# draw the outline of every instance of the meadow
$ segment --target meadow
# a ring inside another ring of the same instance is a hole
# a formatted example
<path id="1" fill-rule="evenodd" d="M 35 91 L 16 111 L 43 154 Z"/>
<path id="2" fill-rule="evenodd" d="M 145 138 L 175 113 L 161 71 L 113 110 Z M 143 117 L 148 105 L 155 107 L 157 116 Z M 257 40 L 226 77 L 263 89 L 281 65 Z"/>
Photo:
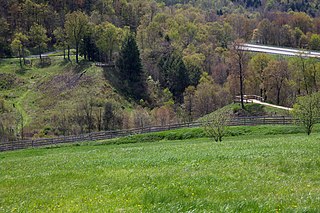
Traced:
<path id="1" fill-rule="evenodd" d="M 110 144 L 106 141 L 98 143 L 94 142 L 72 145 L 32 149 L 0 153 L 0 212 L 319 212 L 320 208 L 320 133 L 315 133 L 308 137 L 304 134 L 299 133 L 287 134 L 271 134 L 277 128 L 269 127 L 274 130 L 264 134 L 244 134 L 226 137 L 222 143 L 216 143 L 207 138 L 194 138 L 179 140 L 171 140 L 165 139 L 158 141 L 140 143 L 116 144 Z M 260 129 L 257 127 L 248 127 L 248 133 L 250 129 Z M 143 140 L 142 136 L 135 138 Z"/>

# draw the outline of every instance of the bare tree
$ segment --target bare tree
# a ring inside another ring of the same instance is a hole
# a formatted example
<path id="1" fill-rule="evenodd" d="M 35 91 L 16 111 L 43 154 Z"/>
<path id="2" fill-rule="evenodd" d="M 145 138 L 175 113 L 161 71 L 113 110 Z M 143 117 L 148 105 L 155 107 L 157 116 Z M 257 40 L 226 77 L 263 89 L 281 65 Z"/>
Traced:
<path id="1" fill-rule="evenodd" d="M 229 110 L 221 109 L 207 116 L 203 126 L 206 133 L 208 137 L 212 138 L 217 142 L 221 142 L 223 137 L 225 136 L 227 128 L 226 128 L 230 119 L 230 116 L 231 114 Z"/>
<path id="2" fill-rule="evenodd" d="M 244 108 L 244 97 L 243 99 L 244 91 L 244 84 L 245 72 L 248 62 L 248 54 L 244 51 L 243 51 L 241 47 L 244 42 L 243 40 L 236 40 L 232 45 L 230 53 L 231 65 L 232 68 L 234 72 L 235 72 L 237 76 L 238 74 L 240 87 L 239 89 L 241 101 L 241 106 L 243 110 Z"/>

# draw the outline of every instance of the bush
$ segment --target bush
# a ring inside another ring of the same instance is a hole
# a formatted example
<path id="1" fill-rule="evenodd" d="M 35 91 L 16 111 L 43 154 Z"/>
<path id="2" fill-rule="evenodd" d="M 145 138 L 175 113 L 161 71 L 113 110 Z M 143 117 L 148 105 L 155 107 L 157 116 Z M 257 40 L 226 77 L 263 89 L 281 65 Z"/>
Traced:
<path id="1" fill-rule="evenodd" d="M 226 133 L 226 129 L 229 121 L 230 119 L 231 114 L 229 110 L 222 110 L 218 112 L 210 114 L 211 115 L 207 117 L 207 121 L 205 122 L 203 126 L 206 133 L 208 137 L 212 138 L 217 142 L 221 142 Z"/>

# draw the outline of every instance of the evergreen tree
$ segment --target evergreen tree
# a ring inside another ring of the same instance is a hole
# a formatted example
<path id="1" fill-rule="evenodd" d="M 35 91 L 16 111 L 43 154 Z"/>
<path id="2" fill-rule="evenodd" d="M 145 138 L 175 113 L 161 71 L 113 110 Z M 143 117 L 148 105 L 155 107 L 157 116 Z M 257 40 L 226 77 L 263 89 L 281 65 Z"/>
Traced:
<path id="1" fill-rule="evenodd" d="M 190 86 L 190 81 L 187 70 L 180 54 L 176 51 L 173 51 L 163 54 L 161 58 L 158 65 L 160 69 L 161 75 L 160 81 L 162 85 L 170 90 L 174 96 L 175 100 L 180 103 L 182 103 L 183 99 L 183 93 L 185 89 L 189 84 Z"/>
<path id="2" fill-rule="evenodd" d="M 137 101 L 141 100 L 146 98 L 146 85 L 145 76 L 143 72 L 140 56 L 140 53 L 133 34 L 129 34 L 123 43 L 118 59 L 116 63 L 119 73 L 119 79 L 123 86 L 122 89 L 124 94 L 125 94 Z"/>

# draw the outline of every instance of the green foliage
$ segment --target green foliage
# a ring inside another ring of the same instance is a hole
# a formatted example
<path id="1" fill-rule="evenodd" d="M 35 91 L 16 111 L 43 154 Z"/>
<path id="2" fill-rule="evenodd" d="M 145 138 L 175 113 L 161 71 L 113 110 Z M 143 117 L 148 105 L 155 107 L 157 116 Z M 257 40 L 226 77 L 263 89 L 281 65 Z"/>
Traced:
<path id="1" fill-rule="evenodd" d="M 79 53 L 79 49 L 81 40 L 87 35 L 89 28 L 89 23 L 88 16 L 84 13 L 80 11 L 76 11 L 66 15 L 65 30 L 68 38 L 68 42 L 69 46 L 74 45 L 76 49 L 76 63 L 80 62 L 79 61 L 78 57 Z"/>
<path id="2" fill-rule="evenodd" d="M 18 33 L 16 33 L 12 42 L 11 43 L 11 49 L 13 53 L 19 57 L 20 61 L 20 66 L 22 69 L 22 62 L 21 58 L 24 58 L 26 54 L 27 51 L 26 46 L 29 39 L 27 36 L 20 32 Z"/>
<path id="3" fill-rule="evenodd" d="M 316 50 L 320 50 L 320 35 L 316 34 L 312 34 L 312 35 L 309 42 L 309 49 Z"/>
<path id="4" fill-rule="evenodd" d="M 293 108 L 292 112 L 294 117 L 298 119 L 301 125 L 304 127 L 307 134 L 310 135 L 315 124 L 319 123 L 320 113 L 320 93 L 315 93 L 310 95 L 299 97 L 296 103 Z"/>
<path id="5" fill-rule="evenodd" d="M 61 49 L 64 51 L 64 59 L 65 57 L 65 50 L 67 47 L 67 40 L 66 33 L 64 29 L 60 27 L 59 27 L 55 29 L 53 33 L 56 39 L 56 45 L 55 43 L 56 48 Z"/>
<path id="6" fill-rule="evenodd" d="M 38 24 L 35 24 L 31 26 L 29 34 L 30 34 L 30 39 L 34 46 L 35 47 L 38 49 L 38 53 L 41 60 L 41 54 L 44 49 L 47 48 L 47 43 L 50 39 L 47 37 L 46 33 L 47 33 L 46 29 L 42 26 Z"/>
<path id="7" fill-rule="evenodd" d="M 113 61 L 113 52 L 119 50 L 119 47 L 122 40 L 123 34 L 122 28 L 118 28 L 111 23 L 107 22 L 106 22 L 102 24 L 97 26 L 95 32 L 96 30 L 96 38 L 97 36 L 96 43 L 97 47 L 105 54 L 106 59 L 103 59 L 107 62 L 109 62 Z"/>

